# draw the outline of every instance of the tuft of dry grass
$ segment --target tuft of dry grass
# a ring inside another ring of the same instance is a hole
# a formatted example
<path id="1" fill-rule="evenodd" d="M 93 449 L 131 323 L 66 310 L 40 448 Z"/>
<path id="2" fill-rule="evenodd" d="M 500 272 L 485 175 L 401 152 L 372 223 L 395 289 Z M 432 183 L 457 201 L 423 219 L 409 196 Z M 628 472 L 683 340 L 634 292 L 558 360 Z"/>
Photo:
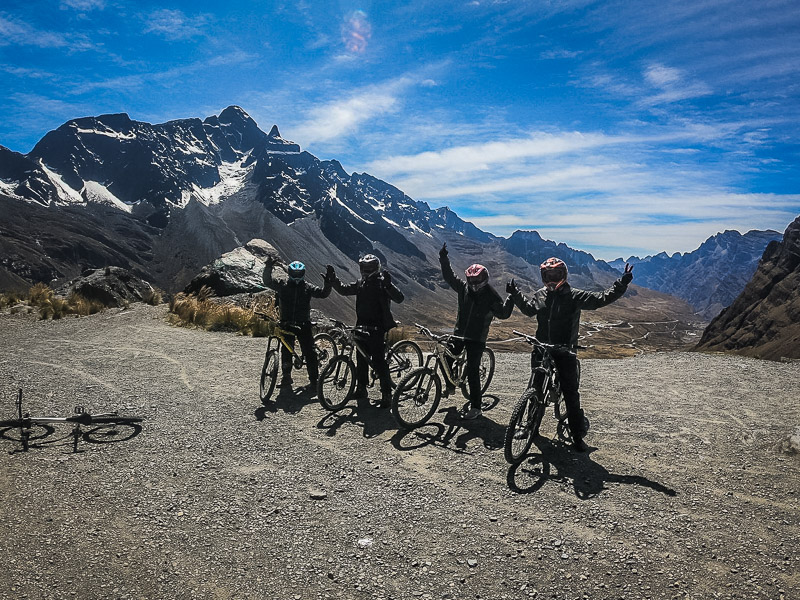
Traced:
<path id="1" fill-rule="evenodd" d="M 149 292 L 144 295 L 143 300 L 146 303 L 153 306 L 157 306 L 163 302 L 163 295 L 161 291 L 156 288 L 152 288 Z"/>
<path id="2" fill-rule="evenodd" d="M 204 286 L 197 294 L 188 295 L 181 293 L 174 296 L 169 301 L 169 321 L 173 324 L 181 326 L 192 326 L 212 331 L 228 331 L 256 337 L 267 337 L 272 331 L 272 324 L 256 313 L 266 313 L 271 320 L 277 319 L 277 311 L 271 298 L 258 297 L 250 306 L 244 307 L 212 301 L 213 292 Z"/>
<path id="3" fill-rule="evenodd" d="M 76 293 L 71 293 L 66 299 L 57 295 L 50 287 L 42 283 L 37 283 L 30 288 L 27 294 L 22 294 L 14 292 L 4 294 L 0 294 L 0 308 L 21 304 L 26 304 L 28 313 L 38 309 L 40 319 L 59 319 L 69 315 L 86 316 L 100 312 L 106 308 L 104 304 L 98 301 L 88 299 Z"/>

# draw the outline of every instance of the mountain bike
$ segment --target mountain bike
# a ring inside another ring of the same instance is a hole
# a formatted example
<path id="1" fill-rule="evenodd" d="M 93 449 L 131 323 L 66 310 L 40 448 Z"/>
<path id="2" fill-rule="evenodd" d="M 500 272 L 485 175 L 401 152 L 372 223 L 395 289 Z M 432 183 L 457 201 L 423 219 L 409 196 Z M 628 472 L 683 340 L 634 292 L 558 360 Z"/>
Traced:
<path id="1" fill-rule="evenodd" d="M 119 415 L 117 411 L 93 414 L 87 412 L 83 406 L 75 406 L 73 415 L 65 417 L 47 416 L 32 416 L 28 413 L 23 413 L 23 391 L 19 388 L 16 402 L 17 418 L 9 420 L 0 420 L 0 437 L 21 443 L 23 451 L 28 451 L 31 440 L 39 439 L 50 435 L 54 430 L 51 424 L 70 424 L 75 425 L 72 432 L 73 442 L 73 451 L 77 452 L 78 441 L 81 436 L 86 437 L 92 435 L 98 440 L 108 441 L 112 437 L 118 435 L 117 425 L 126 425 L 132 427 L 132 435 L 123 438 L 117 437 L 112 441 L 121 441 L 137 434 L 142 428 L 137 425 L 144 419 L 140 417 Z M 98 425 L 89 431 L 83 431 L 82 426 Z M 18 437 L 14 437 L 12 432 L 16 429 Z"/>
<path id="2" fill-rule="evenodd" d="M 263 404 L 268 402 L 274 390 L 281 360 L 280 353 L 282 346 L 288 349 L 292 357 L 292 368 L 299 370 L 305 366 L 306 360 L 302 353 L 295 350 L 294 343 L 301 328 L 299 325 L 280 325 L 272 320 L 264 313 L 254 313 L 272 323 L 272 335 L 269 336 L 260 378 L 260 398 Z M 326 364 L 339 353 L 335 342 L 331 336 L 325 333 L 319 333 L 313 336 L 314 345 L 318 360 L 320 372 Z"/>
<path id="3" fill-rule="evenodd" d="M 367 387 L 373 387 L 378 375 L 361 340 L 370 334 L 366 327 L 350 327 L 339 321 L 334 321 L 334 327 L 329 333 L 342 345 L 339 354 L 330 360 L 325 369 L 321 370 L 318 382 L 317 396 L 322 406 L 328 410 L 335 411 L 343 408 L 352 395 L 356 383 L 355 378 L 356 368 L 354 353 L 365 358 L 370 366 L 370 379 Z M 388 349 L 386 358 L 393 385 L 407 373 L 422 364 L 422 351 L 416 343 L 410 340 L 402 340 L 397 342 Z"/>
<path id="4" fill-rule="evenodd" d="M 532 346 L 531 361 L 531 373 L 527 387 L 515 404 L 505 433 L 504 448 L 505 459 L 512 464 L 520 462 L 526 455 L 535 437 L 538 433 L 546 408 L 551 405 L 557 422 L 557 435 L 566 441 L 571 441 L 565 405 L 555 361 L 552 354 L 552 350 L 564 350 L 573 351 L 584 346 L 553 345 L 540 342 L 536 337 L 515 330 L 513 333 Z M 578 363 L 578 374 L 580 377 L 580 363 Z M 587 420 L 585 429 L 589 429 Z"/>
<path id="5" fill-rule="evenodd" d="M 441 335 L 433 334 L 429 329 L 419 324 L 415 324 L 419 331 L 434 342 L 433 352 L 429 354 L 424 365 L 409 372 L 397 385 L 392 397 L 391 410 L 394 417 L 399 426 L 404 429 L 413 429 L 426 423 L 436 411 L 442 396 L 442 381 L 439 372 L 443 374 L 446 383 L 460 388 L 464 397 L 468 398 L 466 366 L 466 349 L 456 356 L 449 342 L 463 338 L 451 334 Z M 480 363 L 481 395 L 485 392 L 491 382 L 495 367 L 495 355 L 492 349 L 485 346 Z M 453 368 L 449 366 L 447 358 L 452 360 Z"/>

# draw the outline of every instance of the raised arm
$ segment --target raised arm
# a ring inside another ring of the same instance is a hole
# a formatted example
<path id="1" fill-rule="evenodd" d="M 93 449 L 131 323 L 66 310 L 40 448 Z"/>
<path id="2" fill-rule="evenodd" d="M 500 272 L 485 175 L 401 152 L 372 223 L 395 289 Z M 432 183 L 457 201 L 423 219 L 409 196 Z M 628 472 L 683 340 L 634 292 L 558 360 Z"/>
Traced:
<path id="1" fill-rule="evenodd" d="M 524 315 L 533 317 L 544 307 L 539 305 L 535 297 L 531 300 L 527 299 L 518 288 L 514 279 L 513 279 L 508 282 L 505 290 L 509 293 L 509 297 Z"/>
<path id="2" fill-rule="evenodd" d="M 337 293 L 344 296 L 355 295 L 358 290 L 358 282 L 356 281 L 349 284 L 345 284 L 341 282 L 335 272 L 333 266 L 327 264 L 326 276 L 325 274 L 326 279 Z"/>
<path id="3" fill-rule="evenodd" d="M 612 303 L 622 297 L 626 291 L 629 284 L 633 278 L 632 270 L 633 266 L 627 263 L 624 272 L 620 279 L 616 280 L 611 287 L 601 292 L 593 292 L 583 291 L 577 298 L 584 309 L 591 310 L 597 309 Z"/>
<path id="4" fill-rule="evenodd" d="M 281 282 L 273 279 L 272 275 L 273 267 L 277 264 L 280 268 L 284 268 L 280 262 L 277 262 L 273 256 L 268 256 L 265 260 L 265 266 L 262 275 L 262 279 L 265 286 L 276 291 L 280 288 Z"/>
<path id="5" fill-rule="evenodd" d="M 309 285 L 310 293 L 312 297 L 321 298 L 325 298 L 329 296 L 332 288 L 332 281 L 333 267 L 328 264 L 325 274 L 321 274 L 324 284 L 322 288 L 313 285 Z"/>
<path id="6" fill-rule="evenodd" d="M 444 280 L 455 290 L 459 292 L 463 292 L 466 286 L 466 282 L 457 277 L 453 271 L 449 258 L 445 242 L 439 252 L 439 259 Z"/>
<path id="7" fill-rule="evenodd" d="M 392 277 L 389 271 L 383 270 L 381 274 L 382 282 L 382 286 L 391 300 L 397 303 L 401 303 L 404 299 L 404 295 L 393 282 Z"/>

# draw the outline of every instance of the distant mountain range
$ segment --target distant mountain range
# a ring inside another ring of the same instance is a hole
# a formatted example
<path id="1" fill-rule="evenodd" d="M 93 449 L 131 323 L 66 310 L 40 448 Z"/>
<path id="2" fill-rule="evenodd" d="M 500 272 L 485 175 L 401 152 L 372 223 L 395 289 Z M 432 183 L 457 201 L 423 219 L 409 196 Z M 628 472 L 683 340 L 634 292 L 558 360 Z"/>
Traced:
<path id="1" fill-rule="evenodd" d="M 45 136 L 26 156 L 0 147 L 0 289 L 71 278 L 87 268 L 115 265 L 128 268 L 167 291 L 181 290 L 208 262 L 256 237 L 272 243 L 286 258 L 306 261 L 311 278 L 331 263 L 345 276 L 357 276 L 355 261 L 365 253 L 376 253 L 397 276 L 411 302 L 398 310 L 410 319 L 453 309 L 453 299 L 440 278 L 437 251 L 447 241 L 455 267 L 462 269 L 474 261 L 487 265 L 496 286 L 515 276 L 527 290 L 540 286 L 538 264 L 553 254 L 567 261 L 574 286 L 601 289 L 618 277 L 617 264 L 594 259 L 591 254 L 543 239 L 534 231 L 517 231 L 507 240 L 482 231 L 445 207 L 436 209 L 414 200 L 395 187 L 366 173 L 347 174 L 337 160 L 322 161 L 281 136 L 275 125 L 265 134 L 241 107 L 232 106 L 206 119 L 183 119 L 155 125 L 131 120 L 125 113 L 71 120 Z M 711 238 L 692 254 L 638 258 L 635 283 L 683 297 L 707 316 L 733 299 L 742 287 L 767 243 L 780 237 L 776 232 L 725 233 Z M 334 312 L 347 310 L 351 302 L 333 298 Z"/>
<path id="2" fill-rule="evenodd" d="M 703 317 L 710 320 L 733 301 L 755 272 L 760 256 L 770 242 L 782 239 L 781 233 L 769 230 L 765 231 L 752 230 L 743 235 L 736 231 L 728 230 L 710 237 L 694 251 L 670 256 L 663 252 L 654 256 L 648 256 L 642 259 L 634 256 L 626 260 L 618 259 L 608 264 L 621 270 L 626 262 L 636 265 L 634 269 L 636 284 L 677 296 L 685 300 Z"/>
<path id="3" fill-rule="evenodd" d="M 782 241 L 770 242 L 763 254 L 754 275 L 731 305 L 721 312 L 707 327 L 698 345 L 698 349 L 716 351 L 730 351 L 751 356 L 776 360 L 783 358 L 800 359 L 800 216 L 786 228 Z"/>

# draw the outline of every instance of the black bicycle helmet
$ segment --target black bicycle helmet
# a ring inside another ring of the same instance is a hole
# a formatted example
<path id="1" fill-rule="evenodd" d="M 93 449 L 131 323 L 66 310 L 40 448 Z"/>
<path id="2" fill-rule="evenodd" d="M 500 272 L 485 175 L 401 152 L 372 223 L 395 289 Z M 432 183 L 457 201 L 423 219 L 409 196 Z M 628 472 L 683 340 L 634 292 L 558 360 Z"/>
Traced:
<path id="1" fill-rule="evenodd" d="M 566 283 L 568 272 L 567 265 L 560 259 L 556 257 L 551 257 L 540 265 L 540 270 L 543 284 L 551 290 L 556 290 Z"/>
<path id="2" fill-rule="evenodd" d="M 380 259 L 376 256 L 372 254 L 368 254 L 359 259 L 359 267 L 362 278 L 366 278 L 380 271 L 381 266 Z"/>

